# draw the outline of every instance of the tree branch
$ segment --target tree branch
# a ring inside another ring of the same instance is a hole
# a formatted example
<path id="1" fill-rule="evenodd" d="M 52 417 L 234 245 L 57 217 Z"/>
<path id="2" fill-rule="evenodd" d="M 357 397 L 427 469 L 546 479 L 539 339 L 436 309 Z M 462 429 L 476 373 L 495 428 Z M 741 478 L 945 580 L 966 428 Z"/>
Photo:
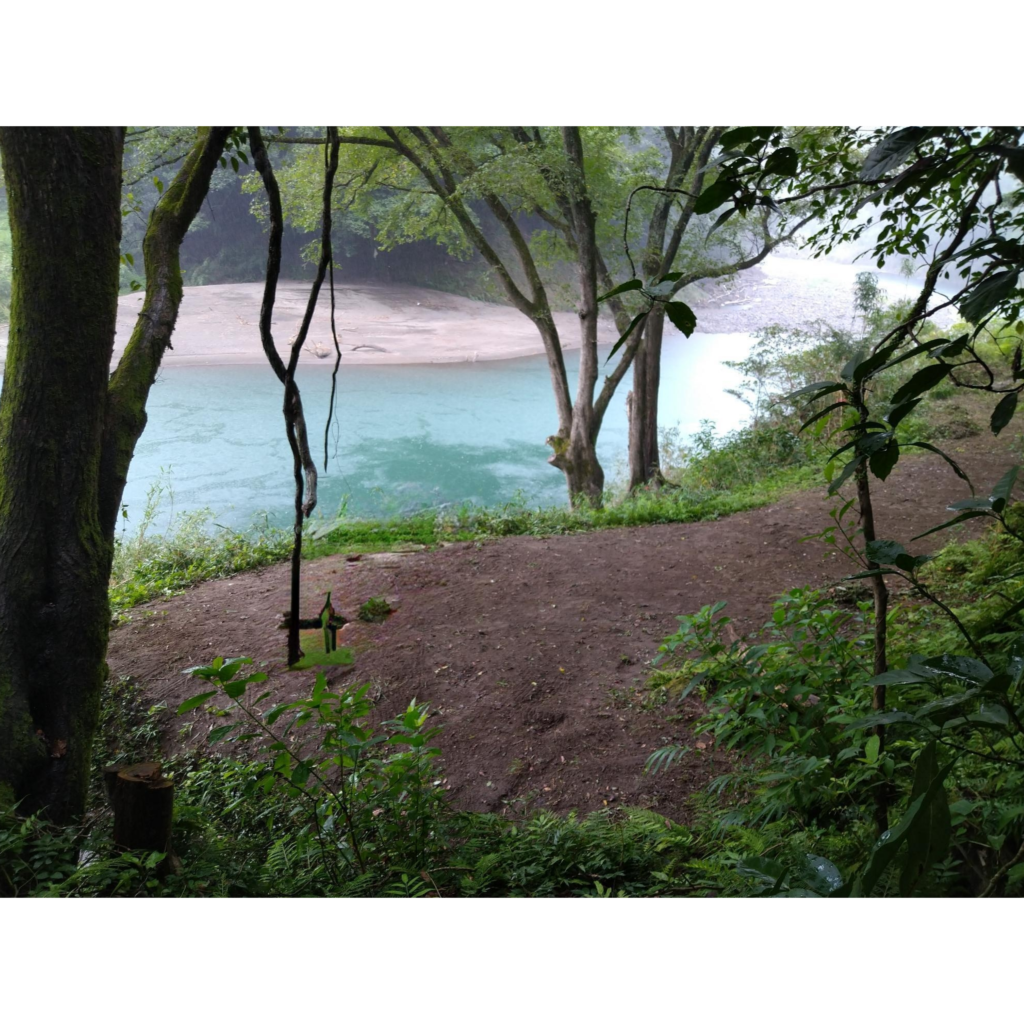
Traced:
<path id="1" fill-rule="evenodd" d="M 232 127 L 203 128 L 172 183 L 166 189 L 151 213 L 143 247 L 147 284 L 145 301 L 131 338 L 108 385 L 107 410 L 100 470 L 100 516 L 105 528 L 114 530 L 130 462 L 138 439 L 146 425 L 145 403 L 165 351 L 169 348 L 183 293 L 179 259 L 180 244 L 203 202 Z"/>
<path id="2" fill-rule="evenodd" d="M 177 163 L 182 159 L 185 154 L 181 153 L 177 153 L 152 165 L 145 171 L 141 173 L 136 177 L 124 182 L 123 187 L 128 188 L 132 187 L 158 170 Z"/>
<path id="3" fill-rule="evenodd" d="M 775 248 L 791 240 L 801 228 L 814 219 L 813 215 L 808 215 L 802 219 L 783 236 L 771 237 L 766 223 L 762 224 L 764 242 L 760 250 L 751 256 L 728 265 L 701 271 L 695 271 L 679 279 L 671 293 L 674 295 L 685 286 L 701 280 L 709 280 L 737 273 L 755 266 L 766 258 Z"/>
<path id="4" fill-rule="evenodd" d="M 265 144 L 303 145 L 323 147 L 331 143 L 330 137 L 295 137 L 275 136 L 265 140 Z M 399 149 L 392 141 L 373 137 L 339 135 L 337 141 L 341 144 L 373 146 L 397 150 Z"/>
<path id="5" fill-rule="evenodd" d="M 1022 843 L 1015 855 L 1005 864 L 999 869 L 989 882 L 985 889 L 981 892 L 979 898 L 986 898 L 992 896 L 996 889 L 998 884 L 1007 873 L 1024 859 L 1024 843 Z"/>
<path id="6" fill-rule="evenodd" d="M 726 129 L 725 126 L 712 126 L 705 130 L 703 136 L 695 134 L 694 141 L 701 139 L 695 152 L 693 161 L 697 168 L 691 192 L 675 226 L 668 246 L 663 256 L 660 273 L 667 273 L 675 261 L 682 238 L 692 219 L 697 198 L 703 189 L 708 164 L 712 152 Z"/>
<path id="7" fill-rule="evenodd" d="M 594 420 L 595 436 L 599 430 L 608 407 L 618 385 L 634 360 L 643 338 L 643 332 L 646 327 L 646 319 L 639 323 L 628 341 L 621 357 L 613 372 L 605 378 L 605 382 L 594 405 Z"/>
<path id="8" fill-rule="evenodd" d="M 301 397 L 294 383 L 294 375 L 316 306 L 320 288 L 326 273 L 326 259 L 330 254 L 330 195 L 337 166 L 337 142 L 331 148 L 332 155 L 325 178 L 324 205 L 327 210 L 321 231 L 328 234 L 326 245 L 321 239 L 321 256 L 299 331 L 291 345 L 288 364 L 284 364 L 274 344 L 271 326 L 280 266 L 283 219 L 279 188 L 258 127 L 249 127 L 249 135 L 256 169 L 261 174 L 268 197 L 271 225 L 263 303 L 261 307 L 260 326 L 261 342 L 269 363 L 286 390 L 286 424 L 295 457 L 305 476 L 305 499 L 302 503 L 302 513 L 307 519 L 316 506 L 318 494 L 318 480 L 316 468 L 310 450 Z"/>

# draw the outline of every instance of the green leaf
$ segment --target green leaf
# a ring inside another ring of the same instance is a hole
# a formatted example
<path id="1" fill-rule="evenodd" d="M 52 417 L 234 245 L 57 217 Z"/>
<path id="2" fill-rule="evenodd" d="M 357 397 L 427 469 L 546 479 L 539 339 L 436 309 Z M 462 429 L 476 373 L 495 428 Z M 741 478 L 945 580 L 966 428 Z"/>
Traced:
<path id="1" fill-rule="evenodd" d="M 861 360 L 853 368 L 852 379 L 855 383 L 859 383 L 866 378 L 870 377 L 874 372 L 882 367 L 897 348 L 900 342 L 896 341 L 884 347 L 870 356 Z M 844 371 L 843 377 L 847 376 Z"/>
<path id="2" fill-rule="evenodd" d="M 243 695 L 250 679 L 244 678 L 242 679 L 234 679 L 224 684 L 224 692 L 229 698 L 236 699 Z M 265 681 L 266 677 L 265 674 L 260 681 Z"/>
<path id="3" fill-rule="evenodd" d="M 655 284 L 649 285 L 645 290 L 646 295 L 653 299 L 660 301 L 665 301 L 670 299 L 677 287 L 673 281 L 663 280 Z"/>
<path id="4" fill-rule="evenodd" d="M 705 243 L 710 239 L 711 235 L 726 223 L 737 211 L 736 207 L 732 206 L 726 210 L 717 218 L 708 231 L 705 237 Z"/>
<path id="5" fill-rule="evenodd" d="M 965 334 L 945 344 L 933 348 L 933 355 L 937 357 L 949 358 L 960 355 L 965 349 L 969 341 L 969 335 Z M 934 345 L 934 341 L 926 346 L 930 348 Z"/>
<path id="6" fill-rule="evenodd" d="M 867 680 L 862 684 L 874 687 L 910 683 L 919 683 L 928 682 L 930 677 L 912 669 L 891 670 Z"/>
<path id="7" fill-rule="evenodd" d="M 860 349 L 852 356 L 844 366 L 840 374 L 843 379 L 851 382 L 855 380 L 855 374 L 858 367 L 865 362 L 865 349 Z"/>
<path id="8" fill-rule="evenodd" d="M 597 302 L 600 303 L 614 296 L 630 291 L 640 290 L 642 287 L 642 281 L 635 279 L 631 279 L 613 288 L 605 294 L 598 297 Z"/>
<path id="9" fill-rule="evenodd" d="M 895 857 L 903 843 L 915 828 L 919 828 L 923 813 L 937 798 L 945 802 L 943 783 L 954 762 L 950 762 L 947 766 L 934 776 L 924 793 L 913 800 L 898 824 L 883 834 L 874 848 L 862 874 L 854 884 L 853 891 L 855 895 L 870 896 L 872 890 Z M 932 821 L 930 814 L 924 814 L 925 827 L 931 829 Z"/>
<path id="10" fill-rule="evenodd" d="M 770 155 L 765 163 L 764 175 L 773 174 L 788 177 L 796 176 L 799 169 L 799 157 L 796 150 L 789 146 L 777 149 Z"/>
<path id="11" fill-rule="evenodd" d="M 1018 401 L 1018 393 L 1014 391 L 1006 394 L 998 403 L 993 410 L 991 418 L 991 431 L 997 435 L 1010 423 L 1014 415 Z"/>
<path id="12" fill-rule="evenodd" d="M 924 660 L 921 664 L 921 668 L 939 676 L 952 676 L 963 681 L 980 684 L 986 683 L 992 680 L 994 676 L 993 672 L 984 662 L 967 656 L 946 654 Z"/>
<path id="13" fill-rule="evenodd" d="M 842 382 L 830 381 L 824 381 L 810 384 L 784 396 L 784 401 L 792 402 L 794 399 L 813 394 L 817 398 L 823 397 L 828 394 L 838 391 L 846 389 L 846 385 Z"/>
<path id="14" fill-rule="evenodd" d="M 919 370 L 905 383 L 899 388 L 893 396 L 891 405 L 896 406 L 914 398 L 935 386 L 947 376 L 951 367 L 946 364 L 939 363 L 926 366 Z"/>
<path id="15" fill-rule="evenodd" d="M 866 457 L 878 450 L 883 446 L 889 434 L 874 433 L 855 438 L 834 451 L 829 457 L 829 462 L 836 460 L 840 456 L 849 451 L 855 449 L 859 455 Z"/>
<path id="16" fill-rule="evenodd" d="M 836 494 L 846 481 L 857 469 L 864 461 L 864 456 L 858 455 L 845 465 L 838 477 L 833 480 L 830 484 L 827 492 L 830 496 Z"/>
<path id="17" fill-rule="evenodd" d="M 915 126 L 901 129 L 889 135 L 870 150 L 861 169 L 860 177 L 862 181 L 872 181 L 885 176 L 890 171 L 901 165 L 914 151 L 917 146 L 931 135 L 933 129 Z"/>
<path id="18" fill-rule="evenodd" d="M 916 356 L 931 352 L 935 355 L 955 355 L 960 353 L 966 345 L 969 339 L 969 335 L 963 335 L 951 342 L 944 338 L 939 338 L 917 345 L 888 362 L 879 368 L 877 372 L 882 372 Z"/>
<path id="19" fill-rule="evenodd" d="M 645 319 L 649 311 L 644 311 L 636 316 L 630 323 L 626 330 L 620 337 L 613 347 L 606 360 L 606 364 L 616 354 L 626 341 L 640 322 Z"/>
<path id="20" fill-rule="evenodd" d="M 949 511 L 982 510 L 988 511 L 993 510 L 993 503 L 991 498 L 970 498 L 950 504 L 946 507 Z"/>
<path id="21" fill-rule="evenodd" d="M 918 398 L 896 406 L 891 406 L 885 417 L 886 421 L 894 428 L 920 403 L 922 399 Z"/>
<path id="22" fill-rule="evenodd" d="M 1013 268 L 983 279 L 973 288 L 966 298 L 962 300 L 959 307 L 960 315 L 971 324 L 978 324 L 1016 291 L 1019 268 Z"/>
<path id="23" fill-rule="evenodd" d="M 787 869 L 778 861 L 765 857 L 749 857 L 743 859 L 737 864 L 735 869 L 737 873 L 744 877 L 751 878 L 774 886 L 785 876 Z"/>
<path id="24" fill-rule="evenodd" d="M 188 699 L 181 703 L 178 707 L 176 713 L 179 715 L 184 714 L 200 706 L 211 697 L 215 695 L 218 691 L 208 691 Z"/>
<path id="25" fill-rule="evenodd" d="M 953 470 L 957 476 L 967 483 L 971 491 L 972 495 L 976 492 L 969 478 L 960 466 L 949 456 L 944 452 L 930 443 L 917 441 L 919 442 L 908 442 L 907 446 L 919 447 L 923 449 L 931 451 L 944 459 Z"/>
<path id="26" fill-rule="evenodd" d="M 344 665 L 354 664 L 354 655 L 351 649 L 346 647 L 340 647 L 331 652 L 314 652 L 305 656 L 291 666 L 291 670 L 297 670 L 321 666 Z"/>
<path id="27" fill-rule="evenodd" d="M 699 215 L 709 213 L 716 209 L 732 198 L 736 182 L 728 174 L 724 174 L 713 183 L 702 191 L 694 205 L 694 212 Z"/>
<path id="28" fill-rule="evenodd" d="M 975 724 L 992 725 L 1008 729 L 1010 722 L 1009 715 L 1005 707 L 997 704 L 990 704 L 981 706 L 978 712 L 967 717 L 967 721 Z"/>
<path id="29" fill-rule="evenodd" d="M 798 433 L 802 432 L 819 420 L 838 409 L 844 408 L 848 403 L 840 401 L 832 404 L 817 412 L 807 420 L 803 422 Z"/>
<path id="30" fill-rule="evenodd" d="M 994 487 L 990 498 L 994 511 L 1001 512 L 1010 499 L 1019 471 L 1019 466 L 1013 466 L 1000 479 Z"/>
<path id="31" fill-rule="evenodd" d="M 220 741 L 225 738 L 238 727 L 238 722 L 230 725 L 221 726 L 211 730 L 207 737 L 207 742 L 212 744 Z"/>
<path id="32" fill-rule="evenodd" d="M 754 127 L 745 126 L 734 128 L 722 135 L 719 144 L 722 149 L 729 150 L 748 143 L 752 141 L 758 134 L 761 129 Z"/>
<path id="33" fill-rule="evenodd" d="M 866 543 L 866 555 L 869 560 L 881 564 L 896 564 L 896 559 L 907 554 L 906 549 L 899 542 L 884 540 L 877 540 Z"/>
<path id="34" fill-rule="evenodd" d="M 673 301 L 665 304 L 665 310 L 672 324 L 687 337 L 691 336 L 695 330 L 697 321 L 694 313 L 686 303 L 679 301 Z"/>
<path id="35" fill-rule="evenodd" d="M 889 475 L 898 462 L 900 454 L 899 445 L 895 440 L 891 440 L 881 449 L 870 455 L 869 462 L 870 470 L 875 477 L 884 481 Z"/>
<path id="36" fill-rule="evenodd" d="M 925 798 L 917 823 L 907 833 L 907 854 L 899 881 L 901 896 L 909 897 L 929 867 L 933 864 L 944 859 L 948 852 L 951 827 L 949 808 L 944 792 L 934 793 L 931 800 L 927 799 L 935 779 L 940 776 L 935 741 L 926 745 L 919 757 L 910 800 Z"/>
<path id="37" fill-rule="evenodd" d="M 929 535 L 946 529 L 958 524 L 974 518 L 983 517 L 988 514 L 981 511 L 968 511 L 944 523 L 934 527 L 910 539 L 915 541 Z"/>
<path id="38" fill-rule="evenodd" d="M 914 716 L 906 712 L 898 711 L 885 711 L 872 714 L 848 723 L 846 732 L 850 732 L 874 727 L 880 725 L 886 725 L 910 723 L 915 721 Z M 831 721 L 839 721 L 838 717 Z"/>
<path id="39" fill-rule="evenodd" d="M 938 713 L 943 713 L 954 707 L 977 698 L 980 693 L 976 688 L 966 692 L 960 692 L 933 700 L 920 707 L 915 714 L 916 720 L 924 720 Z"/>
<path id="40" fill-rule="evenodd" d="M 879 735 L 872 735 L 866 742 L 864 747 L 865 759 L 869 764 L 873 764 L 877 762 L 880 749 L 880 745 L 881 741 Z"/>

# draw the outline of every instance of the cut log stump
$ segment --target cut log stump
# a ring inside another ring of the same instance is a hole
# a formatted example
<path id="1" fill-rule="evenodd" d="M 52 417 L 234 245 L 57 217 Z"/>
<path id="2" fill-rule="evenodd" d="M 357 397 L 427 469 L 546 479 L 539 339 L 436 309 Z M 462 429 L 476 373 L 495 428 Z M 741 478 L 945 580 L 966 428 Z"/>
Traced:
<path id="1" fill-rule="evenodd" d="M 144 762 L 129 766 L 109 766 L 103 770 L 108 795 L 114 812 L 114 827 L 113 836 L 115 844 L 128 849 L 141 849 L 169 853 L 173 810 L 174 782 L 162 776 L 160 763 Z"/>

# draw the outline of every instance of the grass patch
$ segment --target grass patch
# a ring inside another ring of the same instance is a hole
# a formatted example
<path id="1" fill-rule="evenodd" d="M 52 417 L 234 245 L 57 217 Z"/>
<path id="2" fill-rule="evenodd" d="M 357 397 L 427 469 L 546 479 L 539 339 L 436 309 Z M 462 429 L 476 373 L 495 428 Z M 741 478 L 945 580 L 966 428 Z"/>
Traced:
<path id="1" fill-rule="evenodd" d="M 154 534 L 152 528 L 162 503 L 171 500 L 171 491 L 166 481 L 162 479 L 150 488 L 139 529 L 133 534 L 124 533 L 116 539 L 109 594 L 112 611 L 116 614 L 143 602 L 176 594 L 202 581 L 230 576 L 242 571 L 271 564 L 287 558 L 291 549 L 291 533 L 271 528 L 265 521 L 242 533 L 213 524 L 213 513 L 208 509 L 175 515 L 167 532 L 161 535 Z"/>

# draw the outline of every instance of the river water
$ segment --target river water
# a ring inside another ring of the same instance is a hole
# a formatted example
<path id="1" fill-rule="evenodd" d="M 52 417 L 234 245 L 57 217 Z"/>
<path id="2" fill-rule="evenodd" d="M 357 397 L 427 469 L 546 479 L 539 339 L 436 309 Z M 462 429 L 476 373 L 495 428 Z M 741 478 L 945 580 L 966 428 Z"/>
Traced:
<path id="1" fill-rule="evenodd" d="M 323 473 L 324 428 L 330 393 L 330 369 L 321 362 L 300 364 L 299 381 L 320 476 L 320 509 L 331 518 L 344 506 L 350 515 L 388 515 L 446 503 L 501 504 L 519 495 L 533 506 L 566 503 L 564 476 L 547 464 L 546 437 L 558 428 L 547 364 L 541 356 L 504 361 L 400 366 L 341 366 L 336 415 L 328 442 L 328 471 Z M 130 526 L 140 518 L 149 488 L 159 480 L 170 486 L 174 504 L 165 497 L 160 516 L 209 507 L 217 523 L 239 529 L 265 513 L 276 526 L 290 522 L 293 494 L 291 457 L 284 431 L 281 385 L 267 366 L 224 366 L 162 369 L 148 402 L 149 423 L 136 449 L 124 497 Z M 690 435 L 704 419 L 714 420 L 720 431 L 738 427 L 747 417 L 746 407 L 723 390 L 736 384 L 737 374 L 721 362 L 743 358 L 750 345 L 749 335 L 696 335 L 667 337 L 662 372 L 661 422 Z M 628 375 L 620 384 L 601 431 L 598 452 L 609 483 L 626 471 L 627 439 L 625 397 L 631 383 Z M 573 379 L 579 353 L 566 354 Z"/>
<path id="2" fill-rule="evenodd" d="M 563 475 L 548 465 L 545 439 L 558 426 L 546 360 L 538 356 L 510 360 L 389 366 L 341 364 L 336 418 L 328 441 L 329 467 L 323 472 L 323 434 L 330 390 L 329 360 L 305 359 L 298 371 L 312 443 L 321 472 L 320 513 L 331 519 L 342 509 L 355 516 L 393 515 L 442 504 L 469 502 L 491 506 L 520 497 L 531 505 L 565 504 L 567 499 Z M 239 530 L 265 515 L 274 526 L 289 523 L 293 501 L 291 459 L 284 432 L 281 385 L 266 365 L 164 366 L 150 394 L 148 425 L 136 449 L 124 497 L 130 530 L 140 522 L 150 488 L 163 483 L 165 490 L 157 526 L 165 527 L 172 514 L 209 508 L 216 523 Z M 860 266 L 772 256 L 697 312 L 704 332 L 687 339 L 666 327 L 659 422 L 690 436 L 704 420 L 712 420 L 721 434 L 747 421 L 747 407 L 724 391 L 737 383 L 738 375 L 721 363 L 744 358 L 752 341 L 750 333 L 773 321 L 793 327 L 820 317 L 840 326 L 851 326 L 853 279 Z M 629 375 L 621 382 L 601 430 L 597 451 L 610 485 L 624 477 L 627 457 L 625 398 L 631 384 Z M 893 299 L 914 294 L 918 282 L 883 273 L 878 277 Z M 566 353 L 572 379 L 579 354 Z"/>

